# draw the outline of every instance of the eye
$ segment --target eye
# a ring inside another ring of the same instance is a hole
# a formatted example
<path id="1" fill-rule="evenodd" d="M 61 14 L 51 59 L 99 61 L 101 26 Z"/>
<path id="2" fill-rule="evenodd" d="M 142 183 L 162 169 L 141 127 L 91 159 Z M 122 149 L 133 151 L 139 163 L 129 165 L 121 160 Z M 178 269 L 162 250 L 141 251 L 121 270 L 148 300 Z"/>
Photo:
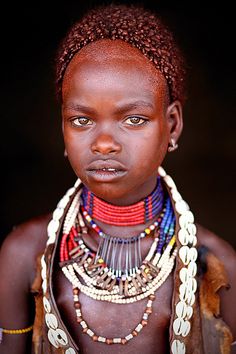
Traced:
<path id="1" fill-rule="evenodd" d="M 129 125 L 138 126 L 143 125 L 147 123 L 147 119 L 145 119 L 141 117 L 135 116 L 134 116 L 127 118 L 125 121 L 125 123 Z"/>
<path id="2" fill-rule="evenodd" d="M 92 120 L 86 117 L 78 117 L 74 118 L 71 120 L 72 124 L 73 125 L 78 127 L 79 126 L 86 126 L 91 125 L 93 124 Z"/>

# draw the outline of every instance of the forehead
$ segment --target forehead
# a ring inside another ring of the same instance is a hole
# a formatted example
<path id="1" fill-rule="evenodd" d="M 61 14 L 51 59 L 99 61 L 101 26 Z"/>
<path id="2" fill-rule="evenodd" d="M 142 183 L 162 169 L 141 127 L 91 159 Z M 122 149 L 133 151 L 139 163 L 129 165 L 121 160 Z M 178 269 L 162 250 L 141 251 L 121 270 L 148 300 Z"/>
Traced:
<path id="1" fill-rule="evenodd" d="M 167 97 L 168 90 L 166 81 L 162 73 L 136 48 L 121 40 L 115 40 L 103 39 L 91 43 L 83 48 L 74 56 L 66 69 L 62 84 L 62 94 L 63 100 L 70 94 L 71 90 L 76 91 L 81 91 L 84 89 L 103 91 L 104 89 L 118 92 L 120 91 L 132 96 L 136 92 L 140 92 L 152 94 L 160 96 Z"/>

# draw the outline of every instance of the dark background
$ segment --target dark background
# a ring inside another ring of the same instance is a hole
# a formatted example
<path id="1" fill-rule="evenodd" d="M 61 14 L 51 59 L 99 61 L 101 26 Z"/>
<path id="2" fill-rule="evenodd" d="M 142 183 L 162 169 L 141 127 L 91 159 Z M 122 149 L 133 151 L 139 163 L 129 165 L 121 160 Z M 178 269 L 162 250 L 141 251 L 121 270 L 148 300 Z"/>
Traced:
<path id="1" fill-rule="evenodd" d="M 1 10 L 1 79 L 1 186 L 1 239 L 3 239 L 13 226 L 34 216 L 53 210 L 59 199 L 75 180 L 75 176 L 63 154 L 63 141 L 61 132 L 60 113 L 54 94 L 54 57 L 59 42 L 74 21 L 93 5 L 110 2 L 102 1 L 65 1 L 61 3 L 41 2 L 6 4 L 5 10 Z M 197 221 L 216 233 L 236 247 L 235 217 L 236 181 L 235 163 L 236 159 L 235 82 L 235 22 L 233 9 L 224 4 L 208 6 L 207 2 L 177 1 L 173 2 L 161 1 L 139 3 L 158 12 L 174 32 L 185 55 L 189 68 L 189 97 L 184 110 L 184 129 L 177 151 L 167 156 L 164 166 L 175 181 L 184 198 L 189 203 Z"/>

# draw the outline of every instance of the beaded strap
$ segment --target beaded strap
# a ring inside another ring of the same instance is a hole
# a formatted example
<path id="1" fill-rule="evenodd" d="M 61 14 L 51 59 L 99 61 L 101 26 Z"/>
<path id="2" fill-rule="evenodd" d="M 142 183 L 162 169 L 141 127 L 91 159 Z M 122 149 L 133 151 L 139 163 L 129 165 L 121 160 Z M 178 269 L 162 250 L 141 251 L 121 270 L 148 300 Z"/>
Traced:
<path id="1" fill-rule="evenodd" d="M 7 334 L 14 335 L 22 334 L 30 332 L 33 328 L 33 325 L 30 326 L 22 329 L 10 329 L 0 328 L 0 344 L 2 343 L 3 335 L 3 334 Z"/>

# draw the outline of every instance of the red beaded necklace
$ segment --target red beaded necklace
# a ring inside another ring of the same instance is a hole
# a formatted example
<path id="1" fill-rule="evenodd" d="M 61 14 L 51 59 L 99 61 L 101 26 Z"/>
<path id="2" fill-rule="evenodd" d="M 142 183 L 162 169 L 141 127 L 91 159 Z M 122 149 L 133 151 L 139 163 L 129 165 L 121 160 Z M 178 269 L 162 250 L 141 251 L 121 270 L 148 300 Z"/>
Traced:
<path id="1" fill-rule="evenodd" d="M 86 210 L 91 217 L 107 224 L 110 224 L 118 226 L 130 226 L 134 225 L 143 224 L 151 220 L 161 212 L 163 205 L 164 194 L 161 182 L 158 176 L 156 187 L 152 193 L 148 196 L 142 200 L 137 203 L 127 206 L 118 206 L 108 203 L 94 195 L 94 194 L 85 187 L 83 189 L 82 196 L 81 196 L 84 209 Z"/>

